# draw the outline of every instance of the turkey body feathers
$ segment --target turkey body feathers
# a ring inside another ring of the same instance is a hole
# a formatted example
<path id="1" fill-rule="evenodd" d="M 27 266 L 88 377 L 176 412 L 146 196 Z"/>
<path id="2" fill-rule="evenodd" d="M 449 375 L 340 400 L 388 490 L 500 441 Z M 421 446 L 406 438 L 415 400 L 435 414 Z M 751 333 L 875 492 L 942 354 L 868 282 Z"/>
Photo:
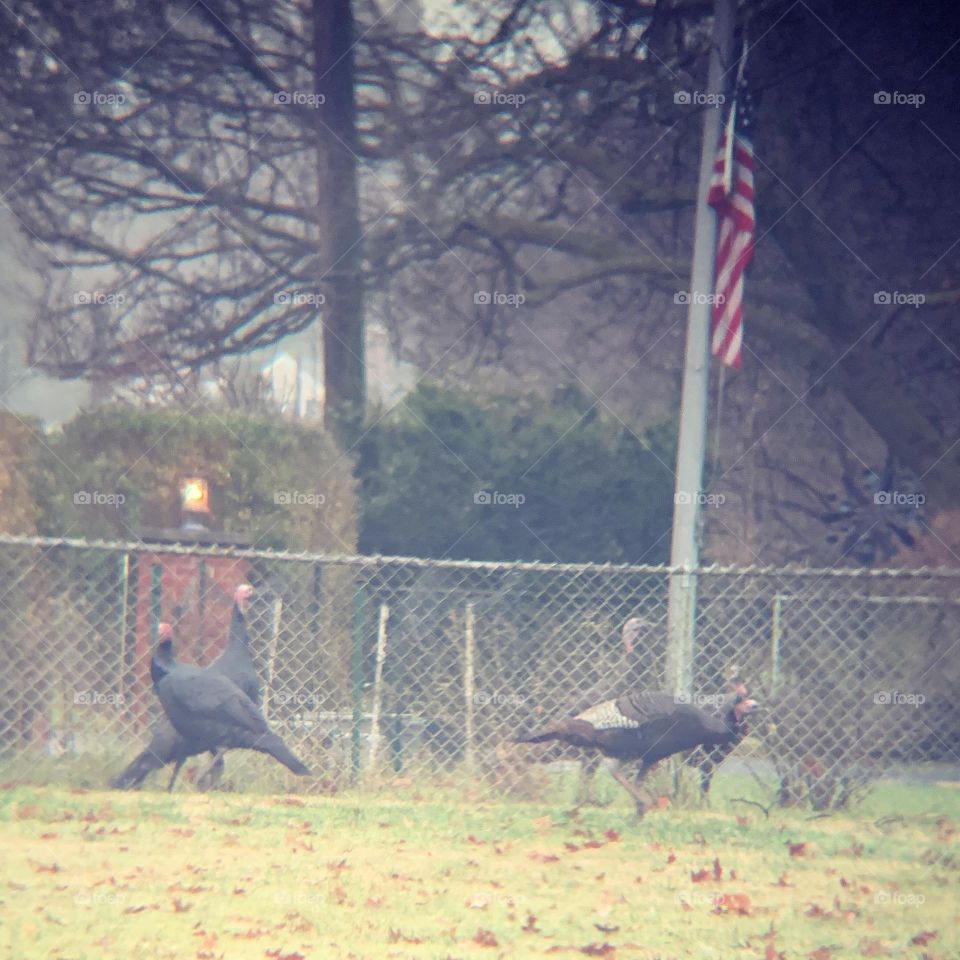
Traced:
<path id="1" fill-rule="evenodd" d="M 565 718 L 529 735 L 518 738 L 519 743 L 539 743 L 551 740 L 561 740 L 576 746 L 596 749 L 606 756 L 624 761 L 642 760 L 646 766 L 673 754 L 700 746 L 709 746 L 729 743 L 737 738 L 736 729 L 724 718 L 712 717 L 693 705 L 679 704 L 668 694 L 631 692 L 617 699 L 598 704 L 571 718 Z"/>
<path id="2" fill-rule="evenodd" d="M 232 611 L 227 644 L 220 656 L 207 668 L 209 672 L 224 676 L 233 681 L 255 703 L 261 703 L 262 690 L 259 676 L 250 653 L 248 636 L 245 616 L 236 602 Z"/>
<path id="3" fill-rule="evenodd" d="M 167 717 L 179 734 L 193 746 L 205 750 L 217 751 L 234 748 L 246 748 L 269 754 L 299 775 L 307 775 L 309 770 L 270 729 L 256 704 L 230 679 L 190 665 L 176 665 L 157 683 L 157 692 Z"/>

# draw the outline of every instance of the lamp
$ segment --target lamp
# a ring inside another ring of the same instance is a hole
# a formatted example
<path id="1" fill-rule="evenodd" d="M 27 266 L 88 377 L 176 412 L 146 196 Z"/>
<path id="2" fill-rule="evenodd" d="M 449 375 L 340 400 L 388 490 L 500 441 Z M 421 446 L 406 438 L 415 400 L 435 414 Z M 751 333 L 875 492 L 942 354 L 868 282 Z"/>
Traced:
<path id="1" fill-rule="evenodd" d="M 210 512 L 209 493 L 209 485 L 205 478 L 197 476 L 191 476 L 182 478 L 180 485 L 180 502 L 183 526 L 196 526 L 198 522 L 197 515 L 209 516 Z"/>

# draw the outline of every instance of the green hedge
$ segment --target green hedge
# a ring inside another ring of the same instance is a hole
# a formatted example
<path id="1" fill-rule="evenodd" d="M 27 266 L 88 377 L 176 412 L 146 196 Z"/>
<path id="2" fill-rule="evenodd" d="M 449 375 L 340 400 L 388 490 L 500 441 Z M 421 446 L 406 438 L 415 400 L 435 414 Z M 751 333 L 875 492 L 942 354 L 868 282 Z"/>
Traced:
<path id="1" fill-rule="evenodd" d="M 672 508 L 675 423 L 660 424 L 639 436 L 613 417 L 601 415 L 589 401 L 574 390 L 559 390 L 552 400 L 511 396 L 480 397 L 465 392 L 422 385 L 392 412 L 373 417 L 360 446 L 361 514 L 360 547 L 363 552 L 493 560 L 664 562 L 668 557 Z"/>
<path id="2" fill-rule="evenodd" d="M 166 528 L 179 526 L 179 481 L 185 474 L 200 473 L 210 481 L 214 529 L 251 536 L 258 546 L 351 552 L 356 547 L 353 463 L 324 430 L 277 418 L 226 412 L 136 408 L 118 404 L 79 414 L 58 432 L 41 438 L 32 461 L 33 486 L 38 509 L 37 530 L 48 535 L 132 539 L 145 528 Z"/>

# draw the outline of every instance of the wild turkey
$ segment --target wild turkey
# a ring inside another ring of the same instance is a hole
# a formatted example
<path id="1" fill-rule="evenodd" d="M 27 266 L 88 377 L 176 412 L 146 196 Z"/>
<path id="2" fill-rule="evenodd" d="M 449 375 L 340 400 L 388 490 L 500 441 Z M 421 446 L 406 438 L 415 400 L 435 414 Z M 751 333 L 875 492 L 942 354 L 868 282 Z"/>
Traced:
<path id="1" fill-rule="evenodd" d="M 297 775 L 309 775 L 310 771 L 269 727 L 258 706 L 239 686 L 226 676 L 188 664 L 180 664 L 174 659 L 172 639 L 168 637 L 161 640 L 151 662 L 151 677 L 165 714 L 182 739 L 189 745 L 192 752 L 214 752 L 216 764 L 226 749 L 245 748 L 268 754 L 276 759 Z"/>
<path id="2" fill-rule="evenodd" d="M 566 716 L 573 717 L 597 703 L 618 696 L 627 691 L 638 679 L 638 661 L 645 649 L 637 643 L 643 634 L 651 629 L 650 621 L 640 617 L 630 617 L 623 625 L 621 632 L 622 652 L 614 665 L 605 672 L 605 676 L 586 691 L 577 695 L 564 712 Z M 707 802 L 713 777 L 717 769 L 736 744 L 732 743 L 724 746 L 718 745 L 693 752 L 687 762 L 698 772 L 702 799 Z M 597 772 L 603 760 L 603 753 L 589 750 L 582 762 L 577 794 L 577 803 L 590 804 L 596 803 L 593 789 Z M 738 680 L 734 687 L 734 695 L 741 692 L 745 698 L 745 690 Z M 562 753 L 540 757 L 541 761 L 561 759 Z"/>
<path id="3" fill-rule="evenodd" d="M 643 817 L 647 804 L 640 792 L 640 783 L 656 763 L 673 754 L 699 747 L 709 750 L 716 747 L 733 747 L 746 733 L 745 719 L 757 706 L 755 701 L 747 699 L 744 688 L 737 692 L 733 702 L 721 716 L 712 716 L 692 704 L 679 702 L 674 696 L 663 693 L 630 692 L 616 699 L 601 702 L 571 717 L 566 717 L 530 734 L 515 739 L 519 743 L 538 743 L 557 741 L 592 750 L 621 762 L 638 760 L 642 763 L 634 784 L 616 768 L 611 773 L 633 798 L 639 815 Z"/>
<path id="4" fill-rule="evenodd" d="M 161 715 L 152 725 L 150 742 L 126 768 L 110 782 L 114 789 L 139 788 L 150 773 L 170 763 L 175 764 L 167 788 L 171 791 L 181 768 L 189 757 L 205 751 L 195 750 L 179 736 L 165 715 Z M 246 619 L 246 607 L 254 588 L 244 582 L 235 589 L 227 644 L 221 655 L 207 667 L 208 671 L 229 677 L 256 703 L 260 702 L 261 684 L 250 653 Z M 223 758 L 219 757 L 204 774 L 198 785 L 206 787 L 214 786 L 222 776 L 224 767 Z M 161 639 L 173 638 L 170 624 L 161 624 L 164 629 Z"/>

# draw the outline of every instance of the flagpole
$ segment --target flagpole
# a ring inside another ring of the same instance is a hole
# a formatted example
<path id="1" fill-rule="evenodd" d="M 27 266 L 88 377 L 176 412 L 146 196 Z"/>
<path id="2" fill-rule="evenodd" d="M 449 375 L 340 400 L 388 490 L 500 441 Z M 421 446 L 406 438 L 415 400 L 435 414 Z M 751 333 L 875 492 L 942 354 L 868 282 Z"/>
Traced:
<path id="1" fill-rule="evenodd" d="M 704 116 L 692 266 L 688 300 L 687 336 L 681 400 L 670 564 L 682 571 L 670 576 L 668 607 L 667 685 L 676 697 L 691 693 L 696 611 L 696 571 L 699 561 L 698 526 L 705 451 L 709 370 L 710 308 L 709 296 L 712 292 L 716 241 L 716 220 L 707 198 L 722 122 L 722 107 L 706 109 Z M 735 0 L 715 0 L 711 52 L 708 71 L 707 94 L 718 95 L 724 93 L 726 72 L 732 61 L 735 9 Z"/>

